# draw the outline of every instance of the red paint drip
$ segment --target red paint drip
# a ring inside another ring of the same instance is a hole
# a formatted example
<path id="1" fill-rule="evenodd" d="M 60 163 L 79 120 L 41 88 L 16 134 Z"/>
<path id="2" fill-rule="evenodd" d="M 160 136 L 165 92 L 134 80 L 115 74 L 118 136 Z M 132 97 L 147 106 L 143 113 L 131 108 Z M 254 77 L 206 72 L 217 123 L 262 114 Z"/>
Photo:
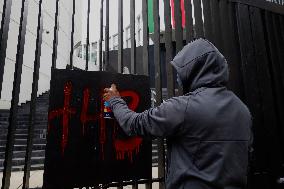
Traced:
<path id="1" fill-rule="evenodd" d="M 97 118 L 97 116 L 93 115 L 88 115 L 89 102 L 90 96 L 90 90 L 87 88 L 86 88 L 83 93 L 83 104 L 81 113 L 80 118 L 82 125 L 82 133 L 84 137 L 85 133 L 85 124 L 90 121 L 95 121 Z"/>
<path id="2" fill-rule="evenodd" d="M 60 108 L 56 110 L 49 112 L 48 119 L 48 131 L 49 131 L 51 127 L 50 122 L 56 117 L 58 117 L 62 115 L 62 131 L 61 150 L 62 154 L 64 154 L 64 151 L 68 142 L 69 127 L 69 123 L 71 116 L 71 115 L 76 113 L 76 110 L 70 106 L 71 96 L 72 88 L 72 84 L 71 82 L 67 82 L 64 87 L 64 104 L 63 108 Z"/>
<path id="3" fill-rule="evenodd" d="M 139 137 L 133 137 L 125 140 L 115 139 L 114 141 L 114 145 L 116 152 L 116 159 L 119 160 L 124 160 L 126 156 L 129 158 L 130 162 L 133 162 L 133 153 L 138 154 L 139 150 L 143 140 Z M 124 91 L 120 93 L 121 97 L 131 97 L 131 100 L 128 106 L 132 111 L 136 110 L 139 104 L 140 99 L 137 93 L 136 93 L 132 91 Z"/>
<path id="4" fill-rule="evenodd" d="M 72 89 L 72 82 L 67 82 L 64 87 L 64 103 L 63 107 L 49 112 L 48 119 L 48 132 L 51 128 L 51 121 L 57 117 L 62 116 L 62 125 L 63 129 L 62 133 L 61 150 L 63 155 L 68 142 L 69 126 L 69 122 L 72 115 L 76 113 L 76 110 L 70 106 L 71 97 Z M 104 149 L 106 141 L 106 122 L 103 115 L 104 103 L 101 97 L 101 103 L 100 112 L 98 116 L 94 115 L 88 115 L 88 112 L 90 100 L 90 91 L 87 87 L 83 93 L 83 101 L 82 110 L 80 116 L 80 120 L 82 124 L 82 129 L 83 137 L 85 134 L 85 124 L 90 121 L 96 121 L 98 118 L 99 124 L 99 140 L 101 148 L 101 158 L 103 161 L 105 156 Z M 123 160 L 127 156 L 132 163 L 133 160 L 133 153 L 137 154 L 139 152 L 140 146 L 142 143 L 142 138 L 138 137 L 135 137 L 124 140 L 116 139 L 117 127 L 114 121 L 114 129 L 112 137 L 113 137 L 113 141 L 116 153 L 116 158 L 119 160 Z M 120 93 L 122 97 L 130 97 L 131 99 L 128 105 L 130 109 L 134 111 L 138 106 L 140 99 L 136 92 L 130 91 L 124 91 Z"/>
<path id="5" fill-rule="evenodd" d="M 131 163 L 132 161 L 133 163 L 133 153 L 135 153 L 137 155 L 140 149 L 140 145 L 142 144 L 142 138 L 138 137 L 134 137 L 126 140 L 121 140 L 117 139 L 114 141 L 114 145 L 116 152 L 116 159 L 119 160 L 124 160 L 126 155 L 128 157 Z"/>

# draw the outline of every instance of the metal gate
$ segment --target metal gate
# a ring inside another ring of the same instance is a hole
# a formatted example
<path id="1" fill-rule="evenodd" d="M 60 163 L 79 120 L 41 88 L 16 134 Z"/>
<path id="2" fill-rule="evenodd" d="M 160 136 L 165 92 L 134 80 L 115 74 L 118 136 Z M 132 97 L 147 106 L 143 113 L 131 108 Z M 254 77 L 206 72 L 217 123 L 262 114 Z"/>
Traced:
<path id="1" fill-rule="evenodd" d="M 284 175 L 284 110 L 283 106 L 284 80 L 284 6 L 260 0 L 174 0 L 174 29 L 171 22 L 172 18 L 171 0 L 164 0 L 164 18 L 165 28 L 162 41 L 161 38 L 159 8 L 159 1 L 142 0 L 143 40 L 142 52 L 143 56 L 142 64 L 144 74 L 155 78 L 156 106 L 162 103 L 162 81 L 166 79 L 167 97 L 178 96 L 174 79 L 173 69 L 169 63 L 173 57 L 173 53 L 181 50 L 183 46 L 196 38 L 204 37 L 213 42 L 227 58 L 230 68 L 230 78 L 229 87 L 249 106 L 254 118 L 255 150 L 249 175 L 249 188 L 273 188 L 280 187 L 279 181 Z M 24 50 L 24 45 L 30 41 L 25 40 L 29 0 L 22 0 L 15 69 L 7 139 L 2 184 L 2 189 L 8 189 L 10 185 L 13 149 L 15 138 L 16 121 L 18 108 Z M 45 0 L 39 0 L 38 9 L 36 44 L 29 121 L 29 126 L 23 182 L 23 189 L 29 188 L 29 183 L 34 130 L 35 114 L 41 52 L 45 50 L 42 45 L 43 26 L 42 19 L 42 4 Z M 101 8 L 104 4 L 107 9 L 100 8 L 100 18 L 99 66 L 100 70 L 108 71 L 110 66 L 109 29 L 109 8 L 110 0 L 101 0 Z M 0 36 L 0 91 L 2 90 L 2 86 L 7 46 L 12 0 L 4 0 Z M 138 188 L 138 184 L 146 184 L 146 188 L 152 188 L 152 182 L 159 182 L 159 188 L 164 188 L 165 168 L 165 147 L 163 138 L 158 140 L 158 178 L 147 181 L 132 181 L 120 183 L 114 183 L 104 187 L 114 186 L 121 188 L 125 185 L 130 185 L 134 188 Z M 131 73 L 137 74 L 135 30 L 135 0 L 130 0 L 130 33 L 131 37 L 130 64 Z M 118 33 L 117 70 L 122 73 L 124 64 L 123 55 L 123 0 L 118 0 Z M 58 17 L 60 0 L 56 0 L 56 6 L 53 36 L 52 69 L 56 69 L 57 54 L 59 22 Z M 70 65 L 68 69 L 73 69 L 74 40 L 75 12 L 76 4 L 81 2 L 73 0 L 71 37 L 70 44 Z M 148 7 L 153 7 L 154 31 L 151 35 L 153 40 L 153 56 L 149 56 Z M 88 71 L 90 38 L 88 31 L 86 41 L 86 59 L 85 70 Z M 165 50 L 165 58 L 166 72 L 162 78 L 161 55 L 161 49 Z M 88 5 L 86 30 L 89 31 L 90 19 L 90 0 L 86 0 Z M 154 62 L 154 74 L 149 74 L 149 62 Z M 182 19 L 185 14 L 185 25 L 183 26 Z M 105 17 L 105 30 L 103 26 L 103 17 Z M 105 49 L 103 49 L 103 39 L 105 44 Z M 150 1 L 152 6 L 147 6 Z M 184 8 L 180 9 L 183 3 Z"/>

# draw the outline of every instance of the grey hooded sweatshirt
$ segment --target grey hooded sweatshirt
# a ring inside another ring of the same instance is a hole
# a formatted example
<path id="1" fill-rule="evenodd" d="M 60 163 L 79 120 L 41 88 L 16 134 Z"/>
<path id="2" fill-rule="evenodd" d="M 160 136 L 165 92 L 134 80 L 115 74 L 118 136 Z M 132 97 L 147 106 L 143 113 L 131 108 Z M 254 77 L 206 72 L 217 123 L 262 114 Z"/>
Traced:
<path id="1" fill-rule="evenodd" d="M 251 134 L 251 116 L 249 111 L 245 104 L 232 92 L 228 90 L 225 86 L 228 80 L 228 66 L 224 57 L 213 44 L 203 39 L 199 39 L 187 45 L 177 54 L 172 63 L 182 81 L 183 87 L 189 92 L 185 95 L 169 99 L 156 108 L 152 108 L 141 113 L 136 113 L 130 110 L 123 99 L 116 97 L 110 99 L 111 107 L 115 117 L 126 134 L 130 136 L 139 135 L 137 136 L 163 137 L 167 138 L 168 147 L 167 162 L 166 185 L 166 189 L 240 189 L 245 188 L 248 163 L 248 152 L 250 144 Z"/>

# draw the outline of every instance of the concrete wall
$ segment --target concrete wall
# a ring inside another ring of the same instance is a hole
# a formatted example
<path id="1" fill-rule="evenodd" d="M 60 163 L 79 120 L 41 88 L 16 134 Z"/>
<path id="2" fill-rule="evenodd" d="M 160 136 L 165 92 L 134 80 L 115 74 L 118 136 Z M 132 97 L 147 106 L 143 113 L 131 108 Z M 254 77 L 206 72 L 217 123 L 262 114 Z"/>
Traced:
<path id="1" fill-rule="evenodd" d="M 12 92 L 14 73 L 16 56 L 17 42 L 19 28 L 21 4 L 21 0 L 13 0 L 12 7 L 10 25 L 5 66 L 2 90 L 0 102 L 0 109 L 6 109 L 10 107 L 10 103 L 12 96 Z M 32 79 L 34 60 L 35 56 L 36 36 L 37 25 L 38 5 L 39 0 L 29 0 L 29 9 L 27 25 L 26 39 L 22 75 L 20 98 L 20 104 L 30 99 L 32 87 Z M 54 0 L 43 0 L 43 27 L 44 29 L 42 47 L 38 95 L 48 90 L 49 90 L 50 79 L 52 59 L 52 49 L 53 41 L 54 21 L 56 1 Z M 71 29 L 72 1 L 68 0 L 60 0 L 59 7 L 59 20 L 58 47 L 57 68 L 65 68 L 69 61 L 70 51 L 71 47 L 70 45 Z M 81 3 L 76 2 L 75 29 L 74 44 L 82 40 L 82 33 L 81 12 L 82 8 Z M 3 0 L 0 0 L 0 13 L 2 16 Z"/>

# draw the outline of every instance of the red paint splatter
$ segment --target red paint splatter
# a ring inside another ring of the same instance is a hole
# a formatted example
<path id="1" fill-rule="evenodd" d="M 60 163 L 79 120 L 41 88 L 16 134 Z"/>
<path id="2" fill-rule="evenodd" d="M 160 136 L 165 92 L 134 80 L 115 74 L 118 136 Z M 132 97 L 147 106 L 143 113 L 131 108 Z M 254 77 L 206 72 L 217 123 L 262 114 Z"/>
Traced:
<path id="1" fill-rule="evenodd" d="M 86 114 L 88 113 L 89 106 L 90 100 L 89 102 L 90 95 L 90 91 L 87 87 L 83 92 L 83 104 L 81 113 L 80 118 L 82 125 L 82 133 L 84 137 L 85 133 L 85 124 L 90 121 L 96 121 L 97 117 L 96 115 L 90 115 Z"/>
<path id="2" fill-rule="evenodd" d="M 124 160 L 126 154 L 132 163 L 133 159 L 133 153 L 137 154 L 139 151 L 140 147 L 142 143 L 142 138 L 140 137 L 133 137 L 125 140 L 115 139 L 114 141 L 114 145 L 116 152 L 116 156 L 117 160 Z M 124 91 L 120 93 L 121 97 L 130 97 L 131 99 L 128 105 L 129 108 L 134 111 L 136 110 L 139 104 L 140 99 L 137 93 L 136 93 L 132 91 Z"/>
<path id="3" fill-rule="evenodd" d="M 58 117 L 62 115 L 62 131 L 61 150 L 62 154 L 64 154 L 64 151 L 68 142 L 68 136 L 69 132 L 68 128 L 71 115 L 76 113 L 76 110 L 70 106 L 71 96 L 72 88 L 72 84 L 71 82 L 67 82 L 64 87 L 64 103 L 63 108 L 60 108 L 56 110 L 49 112 L 48 119 L 48 131 L 49 131 L 51 127 L 50 122 L 56 117 Z"/>
<path id="4" fill-rule="evenodd" d="M 88 112 L 90 101 L 90 88 L 85 88 L 83 92 L 83 101 L 82 108 L 80 116 L 80 120 L 82 124 L 82 135 L 85 136 L 85 127 L 86 123 L 92 121 L 94 122 L 98 120 L 99 128 L 99 140 L 101 152 L 100 155 L 103 161 L 105 157 L 104 151 L 106 140 L 106 121 L 103 114 L 104 106 L 104 102 L 102 96 L 102 92 L 100 98 L 100 112 L 96 115 L 89 115 Z M 64 103 L 63 107 L 49 112 L 48 119 L 49 124 L 48 127 L 48 132 L 52 126 L 50 124 L 53 119 L 57 117 L 62 116 L 62 125 L 63 129 L 62 133 L 61 150 L 63 156 L 67 143 L 68 143 L 69 123 L 71 116 L 75 114 L 76 110 L 70 106 L 71 97 L 72 93 L 72 82 L 67 82 L 64 86 Z M 120 139 L 116 139 L 117 131 L 118 127 L 116 122 L 117 121 L 113 120 L 113 132 L 112 137 L 116 155 L 116 160 L 124 160 L 127 156 L 132 163 L 133 159 L 133 153 L 138 154 L 139 150 L 142 143 L 142 138 L 138 137 L 134 137 L 124 140 Z M 130 91 L 123 91 L 120 93 L 122 97 L 130 98 L 130 102 L 128 104 L 129 108 L 134 111 L 137 109 L 140 99 L 137 93 Z"/>
<path id="5" fill-rule="evenodd" d="M 133 91 L 124 91 L 120 93 L 121 97 L 130 97 L 131 99 L 131 100 L 128 105 L 129 109 L 133 110 L 134 112 L 137 109 L 140 99 L 137 93 Z"/>
<path id="6" fill-rule="evenodd" d="M 125 155 L 127 155 L 131 163 L 133 160 L 133 151 L 137 155 L 140 149 L 140 146 L 142 142 L 142 138 L 138 137 L 134 137 L 126 140 L 121 140 L 117 139 L 114 141 L 114 145 L 116 152 L 116 156 L 117 160 L 123 160 L 125 159 Z"/>

